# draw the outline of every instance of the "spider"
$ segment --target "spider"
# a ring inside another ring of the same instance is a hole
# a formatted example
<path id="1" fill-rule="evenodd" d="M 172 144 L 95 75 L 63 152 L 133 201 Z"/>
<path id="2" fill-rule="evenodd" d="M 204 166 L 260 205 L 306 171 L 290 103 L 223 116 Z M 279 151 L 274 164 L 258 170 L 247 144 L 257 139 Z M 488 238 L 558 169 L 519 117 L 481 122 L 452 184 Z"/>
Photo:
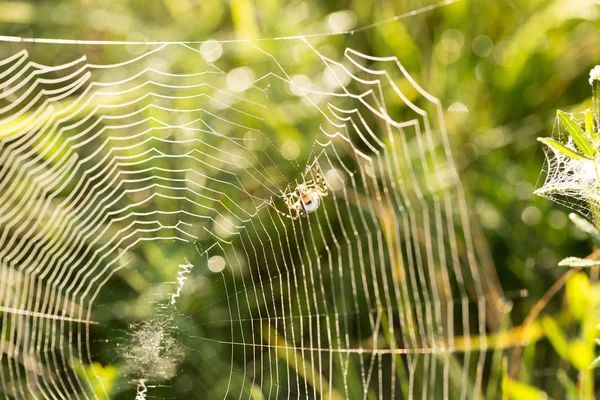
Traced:
<path id="1" fill-rule="evenodd" d="M 319 207 L 321 202 L 321 198 L 328 196 L 328 188 L 317 167 L 317 160 L 316 160 L 312 167 L 316 179 L 306 181 L 297 185 L 294 191 L 290 191 L 289 184 L 286 190 L 280 197 L 284 199 L 288 208 L 289 213 L 287 214 L 281 211 L 274 206 L 272 207 L 280 214 L 294 220 L 309 213 L 315 212 Z"/>

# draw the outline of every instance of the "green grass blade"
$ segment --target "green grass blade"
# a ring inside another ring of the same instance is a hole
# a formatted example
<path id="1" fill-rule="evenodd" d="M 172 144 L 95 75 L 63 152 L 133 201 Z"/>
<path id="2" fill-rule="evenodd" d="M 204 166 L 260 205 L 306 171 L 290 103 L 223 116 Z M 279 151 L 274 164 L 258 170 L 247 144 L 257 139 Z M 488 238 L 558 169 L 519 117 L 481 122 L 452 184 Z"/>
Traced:
<path id="1" fill-rule="evenodd" d="M 568 359 L 569 355 L 569 348 L 566 336 L 561 327 L 556 321 L 555 319 L 549 316 L 543 316 L 540 321 L 544 331 L 546 338 L 548 339 L 558 355 L 564 359 Z"/>
<path id="2" fill-rule="evenodd" d="M 557 376 L 558 380 L 564 388 L 567 400 L 578 400 L 579 396 L 578 395 L 578 390 L 576 385 L 568 376 L 565 371 L 561 369 L 558 371 Z"/>
<path id="3" fill-rule="evenodd" d="M 561 123 L 565 127 L 572 138 L 577 147 L 586 155 L 590 157 L 594 157 L 595 153 L 595 148 L 591 145 L 590 141 L 586 138 L 585 134 L 582 129 L 578 126 L 576 122 L 571 119 L 567 114 L 560 110 L 558 110 L 557 115 Z"/>
<path id="4" fill-rule="evenodd" d="M 587 159 L 591 159 L 590 157 L 578 153 L 552 138 L 538 138 L 537 140 L 548 146 L 553 148 L 557 150 L 563 154 L 571 158 L 580 160 Z"/>
<path id="5" fill-rule="evenodd" d="M 593 115 L 590 110 L 587 110 L 585 114 L 586 119 L 585 122 L 586 132 L 589 137 L 595 142 L 599 139 L 598 135 L 595 131 L 595 125 Z"/>

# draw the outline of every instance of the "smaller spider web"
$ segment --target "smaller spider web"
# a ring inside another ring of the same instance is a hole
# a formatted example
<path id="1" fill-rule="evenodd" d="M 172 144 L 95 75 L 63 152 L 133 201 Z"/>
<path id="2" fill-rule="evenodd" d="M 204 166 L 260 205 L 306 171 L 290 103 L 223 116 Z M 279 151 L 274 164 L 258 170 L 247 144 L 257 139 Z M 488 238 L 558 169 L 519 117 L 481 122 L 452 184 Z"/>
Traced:
<path id="1" fill-rule="evenodd" d="M 598 172 L 596 160 L 586 159 L 577 159 L 566 155 L 554 148 L 545 145 L 544 150 L 546 157 L 545 169 L 541 172 L 546 175 L 542 186 L 537 189 L 535 193 L 564 206 L 573 209 L 594 223 L 598 216 L 596 208 L 589 206 L 598 202 Z M 553 137 L 559 142 L 565 144 L 568 149 L 577 153 L 581 153 L 557 115 L 553 131 Z M 584 113 L 567 114 L 575 123 L 584 129 L 585 117 Z"/>

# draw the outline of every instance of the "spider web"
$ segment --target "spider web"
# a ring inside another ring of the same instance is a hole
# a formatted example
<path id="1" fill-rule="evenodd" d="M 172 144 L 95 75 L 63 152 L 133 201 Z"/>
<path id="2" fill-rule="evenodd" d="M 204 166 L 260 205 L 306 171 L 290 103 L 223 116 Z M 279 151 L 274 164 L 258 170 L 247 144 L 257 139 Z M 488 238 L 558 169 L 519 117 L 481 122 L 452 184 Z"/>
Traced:
<path id="1" fill-rule="evenodd" d="M 598 172 L 595 160 L 587 159 L 578 159 L 570 157 L 552 148 L 544 145 L 544 151 L 546 155 L 546 162 L 544 170 L 546 176 L 543 185 L 537 189 L 535 193 L 576 211 L 593 222 L 599 217 L 597 207 L 591 205 L 598 203 Z M 553 134 L 557 141 L 565 144 L 571 151 L 580 152 L 574 141 L 558 118 L 556 117 Z M 575 113 L 568 116 L 578 125 L 584 127 L 585 113 Z"/>
<path id="2" fill-rule="evenodd" d="M 445 398 L 467 398 L 480 395 L 483 385 L 489 300 L 474 252 L 463 191 L 451 154 L 440 101 L 421 88 L 396 57 L 373 57 L 348 48 L 337 56 L 317 37 L 299 37 L 276 41 L 132 44 L 114 49 L 112 65 L 96 64 L 84 55 L 64 64 L 48 66 L 34 62 L 28 55 L 58 44 L 30 43 L 0 62 L 0 116 L 0 308 L 2 324 L 0 389 L 9 398 L 89 399 L 132 392 L 129 398 L 174 397 L 200 392 L 207 398 Z M 316 176 L 310 167 L 317 162 L 329 191 L 316 212 L 292 221 L 272 208 L 288 213 L 282 192 Z M 311 62 L 312 71 L 302 71 L 294 57 L 275 57 L 276 47 L 284 45 Z M 111 388 L 106 386 L 107 365 L 118 365 L 120 378 Z M 126 288 L 131 298 L 115 300 L 110 288 Z M 178 368 L 186 362 L 197 375 L 178 374 Z M 319 131 L 306 131 L 305 121 L 318 121 Z M 190 54 L 197 61 L 192 65 L 177 65 Z"/>

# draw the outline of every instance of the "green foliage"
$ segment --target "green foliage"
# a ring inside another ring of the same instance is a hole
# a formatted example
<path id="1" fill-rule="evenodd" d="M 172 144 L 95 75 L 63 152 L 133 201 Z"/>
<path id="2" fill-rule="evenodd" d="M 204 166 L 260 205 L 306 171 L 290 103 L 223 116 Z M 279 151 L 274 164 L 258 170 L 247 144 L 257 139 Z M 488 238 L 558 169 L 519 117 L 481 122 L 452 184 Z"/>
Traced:
<path id="1" fill-rule="evenodd" d="M 597 368 L 600 364 L 600 356 L 599 356 L 590 364 L 589 368 L 592 369 Z"/>
<path id="2" fill-rule="evenodd" d="M 557 376 L 559 381 L 563 387 L 565 391 L 567 400 L 579 400 L 578 389 L 575 383 L 571 380 L 566 372 L 562 369 L 559 369 Z"/>
<path id="3" fill-rule="evenodd" d="M 117 367 L 112 365 L 103 366 L 99 363 L 96 362 L 92 365 L 85 365 L 77 362 L 74 369 L 81 378 L 90 382 L 90 386 L 88 387 L 89 393 L 88 393 L 92 398 L 109 399 L 115 384 L 119 376 L 119 372 Z"/>
<path id="4" fill-rule="evenodd" d="M 544 331 L 545 335 L 551 343 L 554 349 L 558 355 L 565 359 L 567 359 L 569 355 L 569 348 L 566 336 L 562 329 L 560 325 L 553 317 L 549 316 L 543 316 L 540 321 Z"/>
<path id="5" fill-rule="evenodd" d="M 597 360 L 594 353 L 596 342 L 594 331 L 600 320 L 600 315 L 597 308 L 600 307 L 600 298 L 597 293 L 600 293 L 600 283 L 592 284 L 586 274 L 578 272 L 567 281 L 565 294 L 569 312 L 573 319 L 579 323 L 579 329 L 580 335 L 568 343 L 568 356 L 564 356 L 564 348 L 561 348 L 560 353 L 561 357 L 570 361 L 574 367 L 582 371 L 590 368 L 594 368 L 597 364 Z"/>
<path id="6" fill-rule="evenodd" d="M 517 400 L 546 400 L 548 397 L 546 393 L 539 389 L 533 386 L 505 377 L 502 383 L 502 392 L 506 395 L 506 399 Z"/>
<path id="7" fill-rule="evenodd" d="M 565 111 L 557 110 L 557 116 L 561 124 L 572 139 L 580 153 L 568 147 L 562 143 L 552 138 L 544 138 L 538 137 L 537 140 L 548 146 L 553 148 L 568 157 L 581 160 L 585 159 L 594 160 L 597 154 L 598 140 L 594 127 L 593 117 L 590 111 L 586 111 L 585 132 Z"/>
<path id="8" fill-rule="evenodd" d="M 582 371 L 590 368 L 593 362 L 594 358 L 593 347 L 594 349 L 593 343 L 589 343 L 581 339 L 575 339 L 571 344 L 569 349 L 570 355 L 569 359 L 574 367 Z"/>
<path id="9" fill-rule="evenodd" d="M 567 131 L 572 138 L 577 147 L 582 151 L 584 155 L 591 159 L 595 156 L 596 152 L 596 148 L 590 143 L 590 139 L 586 137 L 584 132 L 570 116 L 564 112 L 558 109 L 557 114 L 560 121 Z"/>
<path id="10" fill-rule="evenodd" d="M 538 138 L 537 140 L 557 150 L 563 154 L 571 158 L 583 160 L 584 159 L 590 159 L 590 157 L 585 154 L 581 154 L 569 148 L 558 141 L 552 138 Z"/>
<path id="11" fill-rule="evenodd" d="M 592 398 L 594 393 L 594 375 L 591 371 L 600 364 L 600 357 L 595 357 L 596 338 L 592 327 L 597 327 L 600 315 L 600 298 L 597 294 L 600 290 L 599 283 L 592 283 L 586 274 L 579 272 L 572 275 L 566 283 L 566 299 L 570 316 L 579 324 L 577 337 L 569 340 L 556 320 L 550 317 L 544 317 L 541 321 L 546 336 L 559 356 L 580 371 L 579 380 L 579 392 L 575 394 L 575 386 L 564 372 L 559 378 L 569 398 L 578 398 L 585 399 Z M 555 140 L 548 138 L 537 138 L 543 143 L 553 148 L 568 157 L 576 159 L 589 159 L 593 164 L 597 182 L 599 178 L 596 157 L 599 143 L 595 125 L 595 118 L 599 117 L 597 84 L 593 76 L 590 81 L 593 88 L 592 101 L 593 109 L 585 110 L 585 131 L 565 112 L 559 110 L 556 116 L 581 153 L 575 151 Z M 559 266 L 578 268 L 594 268 L 596 275 L 600 264 L 596 253 L 592 253 L 588 258 L 568 257 L 559 262 Z M 577 227 L 589 237 L 596 248 L 600 246 L 600 233 L 595 225 L 575 214 L 570 214 L 570 218 Z M 598 205 L 594 197 L 590 197 L 588 207 L 591 211 L 595 224 L 599 224 Z M 594 186 L 590 190 L 599 191 L 598 187 Z M 597 71 L 597 66 L 592 72 Z"/>
<path id="12" fill-rule="evenodd" d="M 585 114 L 585 122 L 586 134 L 591 138 L 593 142 L 597 142 L 599 138 L 598 134 L 595 129 L 595 125 L 593 115 L 591 111 L 587 110 Z"/>

